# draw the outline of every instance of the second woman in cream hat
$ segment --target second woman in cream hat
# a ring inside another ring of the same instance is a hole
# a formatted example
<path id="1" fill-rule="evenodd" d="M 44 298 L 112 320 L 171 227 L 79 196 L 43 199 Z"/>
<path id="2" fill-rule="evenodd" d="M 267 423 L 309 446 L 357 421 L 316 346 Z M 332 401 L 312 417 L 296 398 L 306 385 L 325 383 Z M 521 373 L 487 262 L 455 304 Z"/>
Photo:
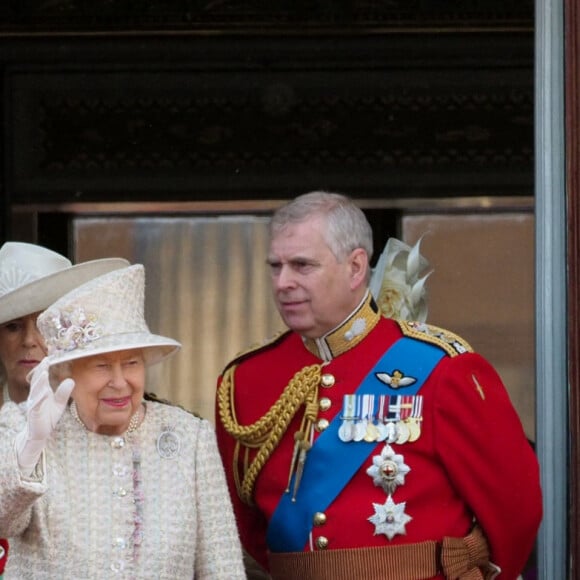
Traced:
<path id="1" fill-rule="evenodd" d="M 0 249 L 0 387 L 2 391 L 0 405 L 9 400 L 19 403 L 26 399 L 29 387 L 26 376 L 46 354 L 44 342 L 36 327 L 36 319 L 39 313 L 67 292 L 95 277 L 116 269 L 128 266 L 128 262 L 120 258 L 109 258 L 90 261 L 74 265 L 65 257 L 47 248 L 38 245 L 20 242 L 6 242 Z"/>

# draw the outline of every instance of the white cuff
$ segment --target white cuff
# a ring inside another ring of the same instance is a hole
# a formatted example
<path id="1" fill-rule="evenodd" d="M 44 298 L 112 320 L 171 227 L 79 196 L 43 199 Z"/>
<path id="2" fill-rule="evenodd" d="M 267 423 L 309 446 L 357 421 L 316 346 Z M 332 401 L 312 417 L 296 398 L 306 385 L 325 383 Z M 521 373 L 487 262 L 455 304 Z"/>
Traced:
<path id="1" fill-rule="evenodd" d="M 21 473 L 26 478 L 32 477 L 36 479 L 33 475 L 37 470 L 37 466 L 38 464 L 46 444 L 46 440 L 31 440 L 27 439 L 27 431 L 22 431 L 16 435 L 15 442 L 15 450 L 18 463 Z"/>

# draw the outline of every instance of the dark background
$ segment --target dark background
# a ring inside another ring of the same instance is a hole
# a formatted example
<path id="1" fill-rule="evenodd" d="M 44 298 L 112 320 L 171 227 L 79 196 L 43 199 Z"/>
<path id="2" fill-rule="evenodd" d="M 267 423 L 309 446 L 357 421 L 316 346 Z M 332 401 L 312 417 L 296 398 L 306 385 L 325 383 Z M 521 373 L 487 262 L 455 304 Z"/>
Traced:
<path id="1" fill-rule="evenodd" d="M 533 196 L 533 1 L 330 1 L 242 2 L 228 1 L 12 0 L 0 4 L 0 43 L 2 151 L 0 158 L 1 238 L 32 238 L 67 253 L 67 216 L 62 203 L 283 199 L 313 189 L 338 190 L 362 199 Z M 22 216 L 30 218 L 23 229 Z"/>

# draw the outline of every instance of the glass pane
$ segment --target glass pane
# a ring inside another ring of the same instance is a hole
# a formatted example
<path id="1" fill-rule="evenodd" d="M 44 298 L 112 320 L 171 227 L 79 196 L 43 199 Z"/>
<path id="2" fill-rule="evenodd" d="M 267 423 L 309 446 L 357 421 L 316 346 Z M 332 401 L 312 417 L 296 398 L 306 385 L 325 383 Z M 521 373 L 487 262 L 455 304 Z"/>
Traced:
<path id="1" fill-rule="evenodd" d="M 268 271 L 265 267 L 268 218 L 248 215 L 222 217 L 164 217 L 75 218 L 74 222 L 75 260 L 84 260 L 116 255 L 145 264 L 147 276 L 146 316 L 152 331 L 173 337 L 183 342 L 183 349 L 176 357 L 151 369 L 148 388 L 213 420 L 215 383 L 223 365 L 237 353 L 284 329 L 271 299 Z M 400 223 L 403 241 L 412 244 L 423 235 L 422 252 L 429 261 L 433 270 L 427 284 L 429 295 L 429 323 L 446 328 L 460 335 L 493 364 L 503 379 L 530 439 L 535 439 L 534 338 L 534 226 L 532 213 L 492 213 L 450 214 L 404 214 Z"/>
<path id="2" fill-rule="evenodd" d="M 152 332 L 172 337 L 182 342 L 183 348 L 176 356 L 149 370 L 148 389 L 206 417 L 213 421 L 216 380 L 224 365 L 237 353 L 251 345 L 262 341 L 283 327 L 271 298 L 268 271 L 265 267 L 267 236 L 267 219 L 253 216 L 228 217 L 139 218 L 74 219 L 75 260 L 80 261 L 115 255 L 127 258 L 132 263 L 143 263 L 146 269 L 146 318 Z"/>
<path id="3" fill-rule="evenodd" d="M 446 328 L 460 335 L 470 343 L 472 347 L 490 361 L 502 377 L 530 440 L 535 439 L 534 255 L 534 216 L 530 213 L 450 214 L 444 215 L 408 215 L 402 218 L 403 239 L 410 245 L 422 236 L 422 254 L 429 260 L 433 272 L 427 281 L 429 312 L 427 322 Z"/>

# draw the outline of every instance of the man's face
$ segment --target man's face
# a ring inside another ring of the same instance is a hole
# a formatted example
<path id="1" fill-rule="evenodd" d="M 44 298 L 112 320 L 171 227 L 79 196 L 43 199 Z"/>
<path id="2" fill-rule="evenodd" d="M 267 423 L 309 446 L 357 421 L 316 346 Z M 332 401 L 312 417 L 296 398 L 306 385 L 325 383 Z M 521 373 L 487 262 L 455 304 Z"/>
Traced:
<path id="1" fill-rule="evenodd" d="M 360 282 L 366 271 L 361 273 L 361 267 L 366 268 L 366 255 L 362 249 L 355 250 L 341 262 L 337 260 L 324 239 L 325 223 L 319 216 L 299 223 L 288 225 L 272 237 L 268 258 L 270 268 L 274 298 L 278 309 L 287 326 L 305 337 L 318 338 L 334 328 L 348 316 L 361 300 L 364 289 Z"/>

